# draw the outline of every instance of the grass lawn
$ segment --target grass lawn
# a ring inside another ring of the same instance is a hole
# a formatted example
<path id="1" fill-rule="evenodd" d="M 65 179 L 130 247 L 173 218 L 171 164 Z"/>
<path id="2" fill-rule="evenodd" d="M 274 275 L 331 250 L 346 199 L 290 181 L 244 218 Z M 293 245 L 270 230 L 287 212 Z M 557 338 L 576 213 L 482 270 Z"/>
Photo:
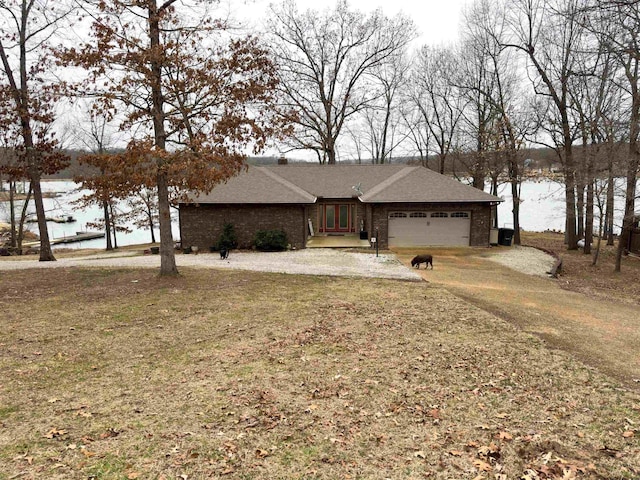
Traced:
<path id="1" fill-rule="evenodd" d="M 0 282 L 0 479 L 361 479 L 546 479 L 550 478 L 637 479 L 640 475 L 640 396 L 561 351 L 548 349 L 542 341 L 430 284 L 380 280 L 266 274 L 238 271 L 184 270 L 180 278 L 160 279 L 153 270 L 65 269 L 2 272 Z"/>

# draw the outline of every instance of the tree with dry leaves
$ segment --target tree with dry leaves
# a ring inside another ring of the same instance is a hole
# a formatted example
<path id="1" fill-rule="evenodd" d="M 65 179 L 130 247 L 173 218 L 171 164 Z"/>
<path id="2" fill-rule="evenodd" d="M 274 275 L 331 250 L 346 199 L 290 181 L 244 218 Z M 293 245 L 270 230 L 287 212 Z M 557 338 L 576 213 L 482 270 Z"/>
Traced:
<path id="1" fill-rule="evenodd" d="M 82 190 L 89 190 L 75 202 L 80 208 L 85 208 L 95 205 L 102 209 L 102 218 L 91 223 L 97 225 L 105 230 L 106 250 L 117 248 L 116 232 L 117 228 L 112 215 L 116 203 L 122 193 L 120 186 L 126 184 L 125 179 L 116 178 L 120 173 L 111 169 L 113 165 L 106 156 L 111 151 L 115 150 L 117 138 L 112 124 L 113 120 L 108 112 L 102 112 L 98 104 L 80 103 L 80 108 L 87 111 L 87 115 L 79 115 L 74 124 L 70 128 L 76 145 L 84 151 L 91 153 L 78 156 L 78 163 L 89 167 L 81 174 L 74 177 L 74 181 L 82 185 Z M 126 187 L 123 196 L 129 195 Z"/>
<path id="2" fill-rule="evenodd" d="M 57 0 L 9 0 L 0 2 L 0 103 L 11 107 L 3 110 L 0 119 L 0 130 L 15 129 L 19 141 L 15 148 L 17 167 L 23 169 L 31 183 L 37 216 L 40 239 L 40 261 L 50 261 L 55 260 L 50 244 L 40 181 L 43 174 L 55 173 L 65 166 L 68 160 L 58 149 L 52 126 L 56 117 L 55 106 L 60 97 L 61 83 L 53 73 L 53 66 L 49 48 L 56 38 L 59 29 L 74 10 L 73 2 Z"/>
<path id="3" fill-rule="evenodd" d="M 120 186 L 134 191 L 142 186 L 157 189 L 161 251 L 161 275 L 177 275 L 170 219 L 170 189 L 185 197 L 189 191 L 207 191 L 245 168 L 246 151 L 261 151 L 270 139 L 285 132 L 285 128 L 274 113 L 277 84 L 275 68 L 267 52 L 255 38 L 231 38 L 224 23 L 217 21 L 207 9 L 208 2 L 181 0 L 119 0 L 99 1 L 87 0 L 81 3 L 92 20 L 90 40 L 81 45 L 58 52 L 60 60 L 84 67 L 89 76 L 78 92 L 100 98 L 104 111 L 118 111 L 124 118 L 121 129 L 132 133 L 125 152 L 107 156 L 112 169 L 121 173 L 125 183 Z"/>

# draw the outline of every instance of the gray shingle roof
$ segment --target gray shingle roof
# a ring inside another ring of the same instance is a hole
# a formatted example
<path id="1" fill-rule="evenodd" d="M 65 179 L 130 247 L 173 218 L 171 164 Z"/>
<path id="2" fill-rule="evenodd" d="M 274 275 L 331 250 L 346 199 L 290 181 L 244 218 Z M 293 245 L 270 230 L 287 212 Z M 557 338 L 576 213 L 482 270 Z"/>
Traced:
<path id="1" fill-rule="evenodd" d="M 423 167 L 400 165 L 311 165 L 250 166 L 248 171 L 230 179 L 224 184 L 218 185 L 208 194 L 195 195 L 193 201 L 197 203 L 237 204 L 241 203 L 264 204 L 276 203 L 283 204 L 305 204 L 314 203 L 318 198 L 333 199 L 357 198 L 359 193 L 353 187 L 359 184 L 361 192 L 360 201 L 367 203 L 385 203 L 408 202 L 424 203 L 461 202 L 500 202 L 499 198 Z"/>

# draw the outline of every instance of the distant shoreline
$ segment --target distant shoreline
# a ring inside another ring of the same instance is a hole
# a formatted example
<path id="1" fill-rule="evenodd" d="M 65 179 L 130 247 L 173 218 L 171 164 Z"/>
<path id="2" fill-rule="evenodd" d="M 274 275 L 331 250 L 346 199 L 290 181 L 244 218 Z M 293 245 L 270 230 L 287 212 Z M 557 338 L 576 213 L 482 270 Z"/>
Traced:
<path id="1" fill-rule="evenodd" d="M 0 202 L 10 202 L 10 196 L 9 192 L 1 191 L 0 194 Z M 26 199 L 27 195 L 23 193 L 14 193 L 14 201 L 22 201 Z M 52 198 L 57 196 L 57 192 L 43 192 L 43 198 Z"/>

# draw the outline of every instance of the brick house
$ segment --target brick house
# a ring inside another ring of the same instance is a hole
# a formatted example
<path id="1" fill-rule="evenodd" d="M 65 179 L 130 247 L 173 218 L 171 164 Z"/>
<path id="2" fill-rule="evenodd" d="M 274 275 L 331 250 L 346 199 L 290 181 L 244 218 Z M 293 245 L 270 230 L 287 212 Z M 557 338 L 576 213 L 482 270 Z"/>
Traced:
<path id="1" fill-rule="evenodd" d="M 206 249 L 215 244 L 225 223 L 233 224 L 241 248 L 251 248 L 256 231 L 278 229 L 286 232 L 289 243 L 296 248 L 305 248 L 319 237 L 338 236 L 368 240 L 376 235 L 381 248 L 443 245 L 488 246 L 491 222 L 499 198 L 422 167 L 399 165 L 330 165 L 304 165 L 250 166 L 248 170 L 216 187 L 209 193 L 194 195 L 189 201 L 179 204 L 181 244 Z"/>

